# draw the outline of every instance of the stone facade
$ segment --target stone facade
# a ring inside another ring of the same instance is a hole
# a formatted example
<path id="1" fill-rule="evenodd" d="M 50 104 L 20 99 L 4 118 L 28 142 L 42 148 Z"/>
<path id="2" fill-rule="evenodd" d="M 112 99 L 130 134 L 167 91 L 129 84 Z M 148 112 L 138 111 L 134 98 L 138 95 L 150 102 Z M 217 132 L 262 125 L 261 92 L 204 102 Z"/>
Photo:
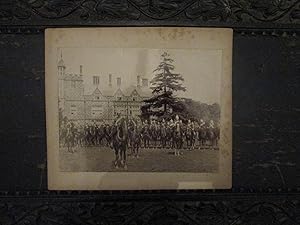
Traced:
<path id="1" fill-rule="evenodd" d="M 121 78 L 117 77 L 116 81 L 117 83 L 117 87 L 113 88 L 112 82 L 113 78 L 112 73 L 107 76 L 109 84 L 106 89 L 102 89 L 97 86 L 95 86 L 93 91 L 89 94 L 85 94 L 84 86 L 84 82 L 82 70 L 82 66 L 80 66 L 80 74 L 66 74 L 66 67 L 62 58 L 58 63 L 58 80 L 59 88 L 58 86 L 59 99 L 58 103 L 63 117 L 69 120 L 75 120 L 79 122 L 85 122 L 85 123 L 97 121 L 102 121 L 110 123 L 119 115 L 127 117 L 137 117 L 141 115 L 141 111 L 140 109 L 145 99 L 151 97 L 151 92 L 148 86 L 148 80 L 137 75 L 137 84 L 123 89 L 121 83 Z M 93 77 L 90 79 L 98 80 Z M 140 83 L 142 79 L 142 86 Z"/>

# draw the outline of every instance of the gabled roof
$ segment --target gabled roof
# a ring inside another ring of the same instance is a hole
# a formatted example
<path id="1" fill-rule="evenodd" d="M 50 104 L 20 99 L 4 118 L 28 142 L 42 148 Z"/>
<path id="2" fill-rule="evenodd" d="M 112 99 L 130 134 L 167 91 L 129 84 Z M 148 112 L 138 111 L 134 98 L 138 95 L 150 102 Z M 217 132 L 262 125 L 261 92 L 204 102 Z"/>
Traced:
<path id="1" fill-rule="evenodd" d="M 146 88 L 141 87 L 137 87 L 133 85 L 130 86 L 124 90 L 124 94 L 127 96 L 131 96 L 135 93 L 139 95 L 141 97 L 150 97 L 151 95 L 151 90 L 148 91 Z"/>
<path id="2" fill-rule="evenodd" d="M 147 98 L 152 96 L 152 93 L 150 89 L 149 88 L 137 87 L 133 85 L 132 85 L 127 88 L 123 90 L 122 88 L 116 88 L 118 89 L 110 88 L 104 89 L 98 88 L 98 87 L 93 90 L 85 90 L 85 96 L 88 96 L 101 95 L 101 96 L 109 98 L 110 97 L 114 97 L 118 95 L 121 96 L 119 95 L 126 97 L 130 97 L 133 95 L 137 95 L 142 98 Z"/>
<path id="3" fill-rule="evenodd" d="M 124 95 L 123 91 L 119 88 L 115 91 L 114 96 L 119 95 L 125 96 Z"/>
<path id="4" fill-rule="evenodd" d="M 93 91 L 92 95 L 102 95 L 102 94 L 98 87 L 95 87 L 97 88 Z"/>

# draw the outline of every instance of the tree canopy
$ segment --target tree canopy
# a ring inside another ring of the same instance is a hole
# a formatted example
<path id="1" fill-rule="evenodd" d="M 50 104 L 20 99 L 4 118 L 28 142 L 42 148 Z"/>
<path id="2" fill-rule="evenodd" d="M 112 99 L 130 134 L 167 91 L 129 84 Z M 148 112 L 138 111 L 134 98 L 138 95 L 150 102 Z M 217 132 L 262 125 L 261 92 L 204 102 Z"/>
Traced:
<path id="1" fill-rule="evenodd" d="M 153 69 L 154 77 L 151 81 L 151 87 L 153 96 L 151 98 L 144 100 L 145 104 L 141 107 L 143 119 L 149 119 L 150 116 L 155 116 L 161 118 L 170 119 L 177 115 L 183 120 L 189 120 L 187 119 L 198 120 L 203 119 L 206 121 L 212 119 L 215 121 L 219 121 L 220 117 L 220 106 L 218 103 L 210 104 L 203 103 L 187 98 L 182 98 L 176 97 L 176 92 L 181 91 L 186 91 L 186 89 L 183 85 L 184 79 L 179 73 L 175 73 L 174 70 L 175 70 L 174 61 L 166 51 L 161 56 L 161 61 L 157 67 L 154 71 Z"/>
<path id="2" fill-rule="evenodd" d="M 175 97 L 174 93 L 180 91 L 186 91 L 186 89 L 183 85 L 184 79 L 179 73 L 174 72 L 175 67 L 174 65 L 174 61 L 166 51 L 161 56 L 161 61 L 157 67 L 157 68 L 153 70 L 154 78 L 150 81 L 153 97 L 144 101 L 145 105 L 142 108 L 142 116 L 146 118 L 150 116 L 156 116 L 165 118 L 169 118 L 170 116 L 178 111 L 179 112 L 183 110 L 184 106 L 179 99 Z"/>

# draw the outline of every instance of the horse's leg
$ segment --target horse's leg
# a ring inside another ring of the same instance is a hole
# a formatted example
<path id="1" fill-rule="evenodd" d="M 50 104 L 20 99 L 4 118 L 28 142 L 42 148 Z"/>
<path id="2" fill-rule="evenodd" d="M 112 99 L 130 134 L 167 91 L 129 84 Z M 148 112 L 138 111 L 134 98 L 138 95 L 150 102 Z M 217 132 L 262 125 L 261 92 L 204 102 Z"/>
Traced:
<path id="1" fill-rule="evenodd" d="M 76 152 L 74 150 L 75 145 L 73 140 L 71 143 L 71 153 L 72 153 Z"/>
<path id="2" fill-rule="evenodd" d="M 114 164 L 115 168 L 118 168 L 119 156 L 119 149 L 115 148 L 115 160 Z"/>
<path id="3" fill-rule="evenodd" d="M 196 149 L 197 148 L 196 139 L 195 137 L 193 140 L 193 149 Z"/>
<path id="4" fill-rule="evenodd" d="M 179 156 L 181 151 L 179 150 L 183 148 L 183 139 L 180 138 L 179 143 L 178 154 Z"/>
<path id="5" fill-rule="evenodd" d="M 136 140 L 132 141 L 132 154 L 135 158 L 136 156 L 136 145 L 135 141 Z"/>
<path id="6" fill-rule="evenodd" d="M 136 157 L 139 158 L 139 143 L 137 143 L 136 150 Z"/>
<path id="7" fill-rule="evenodd" d="M 68 140 L 67 145 L 68 152 L 72 153 L 71 142 L 72 141 Z"/>
<path id="8" fill-rule="evenodd" d="M 126 146 L 123 146 L 122 150 L 123 156 L 123 165 L 124 169 L 127 169 L 126 158 Z"/>
<path id="9" fill-rule="evenodd" d="M 136 143 L 134 142 L 132 146 L 133 152 L 133 156 L 136 157 Z"/>
<path id="10" fill-rule="evenodd" d="M 191 149 L 194 150 L 195 141 L 194 140 L 194 135 L 192 135 L 191 142 Z"/>
<path id="11" fill-rule="evenodd" d="M 72 153 L 73 153 L 72 145 L 73 144 L 69 143 L 69 152 Z"/>

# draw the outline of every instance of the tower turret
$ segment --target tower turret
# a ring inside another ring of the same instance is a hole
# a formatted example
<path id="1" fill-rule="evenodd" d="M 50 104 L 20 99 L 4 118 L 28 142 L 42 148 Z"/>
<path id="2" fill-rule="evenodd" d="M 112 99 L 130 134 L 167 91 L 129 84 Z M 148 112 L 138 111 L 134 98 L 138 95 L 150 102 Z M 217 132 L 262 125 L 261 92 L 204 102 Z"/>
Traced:
<path id="1" fill-rule="evenodd" d="M 57 66 L 58 68 L 58 74 L 61 78 L 65 73 L 65 71 L 66 67 L 64 61 L 62 57 L 62 53 L 61 51 L 61 56 Z"/>

